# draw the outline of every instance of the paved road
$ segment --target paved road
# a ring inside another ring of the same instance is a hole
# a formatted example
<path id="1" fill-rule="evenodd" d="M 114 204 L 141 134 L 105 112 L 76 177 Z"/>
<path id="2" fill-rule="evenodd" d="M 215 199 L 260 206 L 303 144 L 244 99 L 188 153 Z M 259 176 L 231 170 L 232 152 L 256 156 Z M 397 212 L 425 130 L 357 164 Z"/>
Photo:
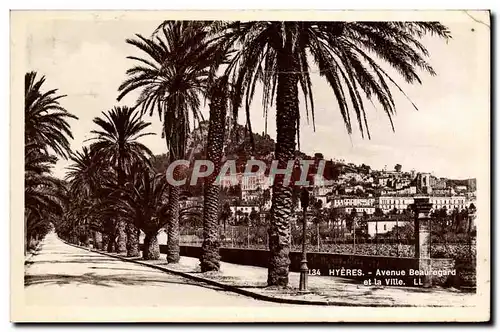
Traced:
<path id="1" fill-rule="evenodd" d="M 213 286 L 201 284 L 184 278 L 132 263 L 126 262 L 65 244 L 54 234 L 48 234 L 38 254 L 32 257 L 25 270 L 25 305 L 36 305 L 63 306 L 67 305 L 132 306 L 212 306 L 286 306 L 280 304 L 261 301 L 222 290 Z"/>

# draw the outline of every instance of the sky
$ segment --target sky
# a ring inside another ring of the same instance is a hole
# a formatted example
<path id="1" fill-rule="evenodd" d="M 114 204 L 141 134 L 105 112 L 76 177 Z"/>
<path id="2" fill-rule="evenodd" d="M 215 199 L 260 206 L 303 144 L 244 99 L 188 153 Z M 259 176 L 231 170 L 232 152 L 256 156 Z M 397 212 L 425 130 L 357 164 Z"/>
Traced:
<path id="1" fill-rule="evenodd" d="M 487 143 L 479 133 L 488 128 L 489 118 L 489 66 L 483 54 L 488 53 L 489 28 L 465 13 L 459 14 L 450 19 L 444 15 L 442 21 L 451 31 L 452 39 L 446 42 L 436 37 L 425 37 L 422 41 L 430 53 L 429 61 L 438 75 L 421 74 L 422 85 L 408 85 L 395 76 L 407 95 L 418 106 L 418 112 L 407 99 L 395 89 L 393 94 L 398 112 L 394 119 L 395 133 L 391 130 L 390 122 L 380 106 L 365 102 L 372 140 L 363 139 L 355 127 L 351 136 L 347 133 L 333 93 L 324 80 L 316 73 L 312 74 L 313 91 L 315 99 L 315 129 L 305 121 L 304 102 L 300 105 L 302 114 L 300 150 L 309 154 L 320 152 L 327 158 L 341 159 L 357 164 L 366 163 L 374 169 L 393 168 L 395 164 L 401 164 L 404 171 L 414 170 L 431 172 L 440 177 L 457 178 L 477 177 L 479 151 Z M 61 105 L 80 119 L 70 121 L 74 137 L 71 143 L 72 150 L 80 150 L 92 136 L 89 131 L 97 128 L 91 120 L 118 105 L 133 105 L 137 94 L 131 94 L 118 103 L 116 99 L 118 86 L 126 78 L 125 71 L 135 63 L 126 56 L 142 56 L 142 52 L 124 41 L 138 33 L 148 37 L 162 20 L 156 17 L 152 19 L 119 14 L 112 16 L 93 15 L 92 20 L 79 18 L 35 19 L 26 21 L 26 71 L 33 70 L 46 77 L 45 89 L 57 88 L 61 94 L 68 96 L 61 100 Z M 166 153 L 166 146 L 160 135 L 161 124 L 157 116 L 150 118 L 146 116 L 146 120 L 151 122 L 151 131 L 158 134 L 141 139 L 155 154 Z M 251 108 L 253 131 L 261 133 L 265 128 L 262 110 L 261 94 L 257 92 Z M 272 108 L 267 122 L 268 132 L 275 139 L 275 114 Z M 54 169 L 55 176 L 62 177 L 69 162 L 61 159 Z M 245 119 L 241 112 L 240 123 Z"/>

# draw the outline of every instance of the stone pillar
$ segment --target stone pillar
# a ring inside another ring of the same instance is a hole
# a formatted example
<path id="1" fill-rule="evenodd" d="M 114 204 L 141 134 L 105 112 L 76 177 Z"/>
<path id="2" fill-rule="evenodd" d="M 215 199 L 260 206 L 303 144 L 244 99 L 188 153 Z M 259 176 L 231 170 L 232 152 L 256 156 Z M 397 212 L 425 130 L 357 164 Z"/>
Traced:
<path id="1" fill-rule="evenodd" d="M 428 197 L 420 197 L 414 199 L 414 204 L 413 209 L 415 212 L 415 256 L 418 260 L 418 268 L 422 271 L 431 271 L 431 248 L 430 219 L 430 211 L 432 208 L 432 203 L 430 203 Z M 430 287 L 432 276 L 422 276 L 421 279 L 424 287 Z"/>

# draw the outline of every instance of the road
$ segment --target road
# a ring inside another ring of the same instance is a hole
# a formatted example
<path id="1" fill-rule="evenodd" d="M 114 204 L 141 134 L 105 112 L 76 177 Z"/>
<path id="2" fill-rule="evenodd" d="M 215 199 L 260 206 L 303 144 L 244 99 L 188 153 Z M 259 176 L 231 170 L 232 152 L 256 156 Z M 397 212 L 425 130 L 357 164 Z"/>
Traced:
<path id="1" fill-rule="evenodd" d="M 45 239 L 40 251 L 25 266 L 25 305 L 56 306 L 91 306 L 95 305 L 104 306 L 211 306 L 249 306 L 282 307 L 286 305 L 261 301 L 248 297 L 225 291 L 213 286 L 201 284 L 188 279 L 136 264 L 127 262 L 65 244 L 54 234 L 48 234 Z"/>

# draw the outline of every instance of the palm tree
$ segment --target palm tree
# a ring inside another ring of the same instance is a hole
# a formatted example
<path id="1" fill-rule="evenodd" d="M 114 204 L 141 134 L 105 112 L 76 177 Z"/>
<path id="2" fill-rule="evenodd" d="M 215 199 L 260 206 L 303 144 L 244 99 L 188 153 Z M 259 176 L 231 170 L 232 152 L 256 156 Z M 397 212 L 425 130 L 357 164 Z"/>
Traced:
<path id="1" fill-rule="evenodd" d="M 232 97 L 232 105 L 239 106 L 244 100 L 250 132 L 249 112 L 257 82 L 262 82 L 264 111 L 267 120 L 268 108 L 276 100 L 276 116 L 277 138 L 274 154 L 280 168 L 286 168 L 287 162 L 294 159 L 300 119 L 299 104 L 299 85 L 305 98 L 307 116 L 311 115 L 314 121 L 314 108 L 310 64 L 313 63 L 332 88 L 348 133 L 353 133 L 349 109 L 353 109 L 361 134 L 370 137 L 366 119 L 362 93 L 369 99 L 377 99 L 388 116 L 392 127 L 392 117 L 395 113 L 395 105 L 389 84 L 402 91 L 401 87 L 394 80 L 379 64 L 374 55 L 394 68 L 408 83 L 421 82 L 416 71 L 421 70 L 435 74 L 426 60 L 428 52 L 419 39 L 428 33 L 447 39 L 451 37 L 447 27 L 435 22 L 292 22 L 253 21 L 221 24 L 217 31 L 217 41 L 227 47 L 231 45 L 238 50 L 225 72 L 234 84 L 234 90 L 240 93 Z M 268 274 L 268 285 L 286 286 L 288 282 L 290 241 L 289 233 L 292 210 L 292 187 L 283 185 L 283 176 L 277 176 L 273 185 L 271 219 L 269 234 L 270 260 Z M 232 112 L 235 120 L 239 109 L 235 107 Z"/>
<path id="2" fill-rule="evenodd" d="M 90 132 L 95 135 L 91 140 L 95 140 L 92 146 L 96 151 L 99 160 L 103 163 L 109 163 L 114 170 L 117 176 L 117 187 L 121 190 L 131 175 L 130 169 L 134 162 L 138 161 L 147 164 L 152 156 L 152 152 L 143 144 L 138 141 L 139 138 L 154 134 L 144 131 L 151 124 L 141 120 L 139 113 L 128 107 L 116 107 L 107 112 L 102 112 L 102 117 L 98 117 L 94 118 L 94 123 L 100 128 L 96 130 Z M 117 248 L 116 249 L 118 253 L 127 253 L 127 256 L 134 257 L 139 255 L 139 231 L 132 222 L 127 224 L 122 220 L 118 220 L 117 226 L 118 234 Z"/>
<path id="3" fill-rule="evenodd" d="M 136 39 L 127 39 L 126 42 L 136 47 L 147 55 L 147 59 L 133 56 L 127 57 L 139 63 L 125 72 L 129 77 L 120 85 L 118 101 L 133 90 L 142 91 L 136 103 L 142 114 L 148 113 L 151 117 L 156 111 L 163 122 L 162 137 L 165 138 L 171 161 L 178 159 L 184 159 L 185 155 L 187 137 L 190 131 L 190 119 L 199 122 L 202 117 L 200 112 L 201 100 L 205 93 L 207 85 L 210 81 L 220 57 L 215 48 L 205 43 L 208 33 L 205 22 L 188 21 L 167 21 L 162 24 L 151 38 L 146 38 L 138 34 Z M 176 186 L 170 186 L 169 191 L 167 261 L 175 263 L 179 261 L 179 200 L 180 188 Z M 173 172 L 173 177 L 177 179 L 182 178 L 183 173 L 178 166 Z"/>
<path id="4" fill-rule="evenodd" d="M 25 73 L 25 212 L 24 221 L 25 243 L 25 253 L 33 237 L 44 236 L 51 228 L 52 221 L 63 214 L 66 197 L 64 182 L 51 176 L 51 170 L 57 160 L 57 156 L 66 158 L 70 150 L 69 138 L 73 137 L 67 120 L 71 118 L 76 119 L 76 117 L 65 110 L 59 103 L 59 99 L 63 98 L 63 95 L 56 95 L 57 89 L 42 92 L 42 86 L 46 80 L 44 76 L 37 81 L 36 72 Z"/>
<path id="5" fill-rule="evenodd" d="M 226 113 L 228 97 L 228 91 L 227 78 L 223 77 L 217 80 L 215 84 L 211 87 L 210 96 L 211 101 L 210 106 L 210 116 L 207 145 L 207 160 L 211 161 L 214 165 L 214 170 L 211 175 L 205 178 L 204 195 L 203 222 L 203 236 L 202 253 L 200 257 L 201 272 L 219 270 L 220 265 L 219 246 L 220 248 L 218 227 L 219 213 L 220 186 L 217 182 L 217 177 L 220 171 L 223 153 Z"/>
<path id="6" fill-rule="evenodd" d="M 64 209 L 66 192 L 62 181 L 50 175 L 52 166 L 55 162 L 56 158 L 40 151 L 40 149 L 32 144 L 28 144 L 25 150 L 25 210 L 24 221 L 25 243 L 25 254 L 33 236 L 38 237 L 45 234 L 48 229 L 49 220 L 54 216 L 62 216 Z"/>
<path id="7" fill-rule="evenodd" d="M 31 144 L 35 144 L 46 153 L 48 153 L 48 149 L 52 150 L 55 154 L 64 158 L 68 157 L 70 150 L 70 146 L 68 138 L 73 138 L 67 119 L 77 119 L 77 117 L 71 114 L 59 104 L 59 100 L 66 95 L 56 95 L 57 89 L 50 90 L 46 92 L 41 91 L 43 85 L 45 81 L 45 76 L 42 76 L 38 81 L 36 77 L 37 73 L 33 71 L 25 74 L 25 146 Z"/>
<path id="8" fill-rule="evenodd" d="M 85 145 L 81 151 L 76 151 L 69 157 L 72 162 L 67 168 L 65 180 L 69 182 L 69 194 L 71 198 L 68 217 L 68 221 L 76 225 L 83 223 L 88 226 L 92 225 L 95 232 L 103 233 L 103 246 L 110 252 L 114 251 L 115 228 L 115 216 L 107 216 L 107 218 L 96 214 L 96 208 L 107 195 L 102 194 L 104 189 L 112 186 L 116 181 L 116 176 L 107 163 L 102 162 L 99 158 L 98 152 L 94 146 L 87 147 Z M 87 231 L 90 231 L 90 227 L 87 227 Z M 98 236 L 93 235 L 94 238 Z"/>
<path id="9" fill-rule="evenodd" d="M 137 227 L 143 231 L 145 235 L 143 253 L 142 257 L 146 260 L 154 260 L 159 259 L 160 255 L 159 244 L 157 240 L 157 233 L 166 224 L 167 208 L 167 190 L 168 188 L 165 174 L 155 174 L 152 169 L 141 163 L 136 163 L 133 167 L 134 171 L 134 175 L 131 182 L 127 182 L 123 190 L 122 199 L 116 201 L 116 204 L 120 211 L 123 211 L 123 216 Z"/>

